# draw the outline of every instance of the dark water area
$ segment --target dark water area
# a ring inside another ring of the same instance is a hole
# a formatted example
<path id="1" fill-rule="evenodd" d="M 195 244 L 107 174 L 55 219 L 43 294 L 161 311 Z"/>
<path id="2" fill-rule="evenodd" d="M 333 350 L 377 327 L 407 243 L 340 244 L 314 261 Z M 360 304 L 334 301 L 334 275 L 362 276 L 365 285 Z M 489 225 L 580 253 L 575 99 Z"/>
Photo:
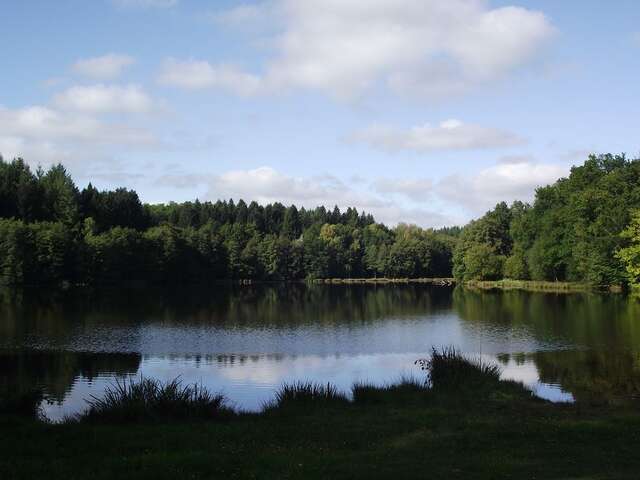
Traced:
<path id="1" fill-rule="evenodd" d="M 484 291 L 422 285 L 325 285 L 281 284 L 273 285 L 231 286 L 214 285 L 209 289 L 166 291 L 144 289 L 52 292 L 41 290 L 0 290 L 0 393 L 39 387 L 45 391 L 44 413 L 54 420 L 84 410 L 88 396 L 98 395 L 117 378 L 146 376 L 169 380 L 179 376 L 185 383 L 198 382 L 216 392 L 223 392 L 238 409 L 258 410 L 283 382 L 302 380 L 330 382 L 347 391 L 356 380 L 382 384 L 395 381 L 404 375 L 423 377 L 413 362 L 428 355 L 432 346 L 456 346 L 464 353 L 500 364 L 503 377 L 522 381 L 542 397 L 555 401 L 615 401 L 640 397 L 640 301 L 623 295 L 586 293 L 560 294 L 513 291 Z"/>

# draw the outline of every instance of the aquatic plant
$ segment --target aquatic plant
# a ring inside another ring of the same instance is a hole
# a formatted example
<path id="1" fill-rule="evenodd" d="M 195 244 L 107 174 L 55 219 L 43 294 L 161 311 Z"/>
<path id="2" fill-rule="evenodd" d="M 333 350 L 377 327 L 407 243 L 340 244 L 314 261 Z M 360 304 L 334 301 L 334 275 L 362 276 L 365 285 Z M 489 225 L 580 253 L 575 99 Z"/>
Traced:
<path id="1" fill-rule="evenodd" d="M 427 375 L 426 384 L 430 386 L 434 391 L 445 390 L 477 389 L 482 387 L 495 386 L 500 380 L 501 371 L 498 365 L 485 362 L 479 359 L 472 359 L 465 356 L 454 347 L 444 347 L 440 349 L 433 347 L 431 357 L 427 359 L 420 359 L 415 362 Z"/>

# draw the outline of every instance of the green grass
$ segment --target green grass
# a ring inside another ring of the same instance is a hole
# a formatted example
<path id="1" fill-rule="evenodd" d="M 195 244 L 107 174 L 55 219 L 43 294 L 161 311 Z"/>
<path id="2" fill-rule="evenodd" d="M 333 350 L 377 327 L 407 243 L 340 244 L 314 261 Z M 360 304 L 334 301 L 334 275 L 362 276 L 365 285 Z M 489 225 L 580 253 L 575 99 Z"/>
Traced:
<path id="1" fill-rule="evenodd" d="M 640 412 L 636 406 L 604 407 L 549 403 L 535 398 L 522 385 L 496 380 L 494 368 L 465 359 L 451 349 L 443 351 L 427 366 L 431 383 L 410 378 L 383 387 L 361 384 L 353 386 L 353 401 L 330 386 L 306 383 L 283 386 L 274 405 L 260 413 L 241 413 L 204 419 L 194 416 L 186 418 L 159 417 L 153 422 L 76 421 L 54 425 L 14 416 L 0 416 L 0 477 L 4 480 L 41 478 L 52 479 L 172 479 L 176 478 L 345 479 L 429 478 L 442 479 L 636 479 L 640 470 Z M 481 385 L 490 395 L 476 395 L 469 384 Z M 455 368 L 455 374 L 442 371 Z M 113 404 L 119 404 L 117 392 Z"/>

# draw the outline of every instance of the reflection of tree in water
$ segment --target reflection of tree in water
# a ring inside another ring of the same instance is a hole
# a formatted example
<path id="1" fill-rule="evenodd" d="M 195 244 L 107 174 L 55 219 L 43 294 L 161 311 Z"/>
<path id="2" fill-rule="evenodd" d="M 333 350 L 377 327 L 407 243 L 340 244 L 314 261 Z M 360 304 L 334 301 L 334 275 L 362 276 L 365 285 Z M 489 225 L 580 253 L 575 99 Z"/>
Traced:
<path id="1" fill-rule="evenodd" d="M 61 352 L 36 352 L 18 352 L 0 353 L 0 395 L 4 392 L 25 392 L 37 388 L 42 388 L 47 398 L 58 402 L 62 401 L 78 378 L 83 378 L 91 381 L 100 376 L 133 374 L 138 371 L 141 361 L 140 354 L 121 354 Z"/>
<path id="2" fill-rule="evenodd" d="M 451 289 L 444 287 L 428 287 L 416 285 L 377 286 L 373 285 L 308 285 L 302 284 L 285 284 L 241 286 L 215 285 L 208 289 L 199 288 L 167 291 L 144 289 L 85 291 L 77 290 L 48 297 L 34 291 L 9 293 L 0 291 L 0 346 L 22 347 L 34 338 L 43 338 L 54 344 L 64 344 L 66 339 L 78 332 L 95 332 L 102 326 L 130 328 L 130 335 L 135 334 L 135 327 L 146 324 L 160 324 L 164 326 L 215 326 L 221 328 L 270 327 L 310 325 L 338 325 L 366 323 L 390 317 L 407 317 L 451 310 Z"/>
<path id="3" fill-rule="evenodd" d="M 200 354 L 194 355 L 186 354 L 154 355 L 153 358 L 156 359 L 175 361 L 182 361 L 193 362 L 194 366 L 211 365 L 232 366 L 238 364 L 243 365 L 249 363 L 255 363 L 266 360 L 270 362 L 281 362 L 286 358 L 295 358 L 295 355 L 288 355 L 280 353 L 274 353 L 272 354 Z"/>
<path id="4" fill-rule="evenodd" d="M 562 350 L 558 351 L 544 351 L 532 353 L 501 354 L 497 356 L 498 361 L 506 366 L 512 360 L 517 366 L 532 361 L 535 365 L 539 376 L 539 380 L 544 383 L 559 385 L 563 390 L 572 394 L 575 400 L 581 402 L 597 403 L 636 399 L 640 399 L 640 352 L 633 352 L 627 351 L 617 352 L 598 350 Z"/>
<path id="5" fill-rule="evenodd" d="M 616 351 L 625 350 L 640 350 L 640 324 L 637 320 L 640 316 L 640 302 L 623 295 L 588 293 L 558 294 L 518 291 L 486 291 L 472 290 L 459 287 L 454 290 L 453 307 L 457 314 L 464 320 L 470 322 L 496 324 L 509 327 L 527 329 L 540 343 L 561 341 L 578 348 L 611 349 Z"/>
<path id="6" fill-rule="evenodd" d="M 640 399 L 640 352 L 621 352 L 599 351 L 573 351 L 539 352 L 532 355 L 542 382 L 560 384 L 564 390 L 572 393 L 577 401 L 596 402 L 635 399 Z"/>
<path id="7" fill-rule="evenodd" d="M 551 352 L 543 351 L 532 354 L 501 355 L 497 358 L 505 364 L 511 359 L 518 363 L 532 359 L 536 365 L 542 382 L 558 384 L 578 401 L 606 401 L 621 398 L 640 397 L 640 301 L 623 295 L 587 293 L 563 294 L 536 293 L 520 291 L 482 291 L 457 288 L 454 293 L 454 309 L 462 319 L 469 322 L 497 324 L 514 328 L 525 328 L 541 343 L 559 341 L 576 348 Z"/>

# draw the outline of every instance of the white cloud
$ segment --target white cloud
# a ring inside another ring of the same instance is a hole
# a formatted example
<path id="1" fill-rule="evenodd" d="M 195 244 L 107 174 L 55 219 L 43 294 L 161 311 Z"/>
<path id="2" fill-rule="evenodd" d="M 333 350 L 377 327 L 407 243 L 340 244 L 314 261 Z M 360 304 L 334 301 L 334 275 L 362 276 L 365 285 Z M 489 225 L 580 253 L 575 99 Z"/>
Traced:
<path id="1" fill-rule="evenodd" d="M 385 178 L 376 180 L 373 185 L 374 188 L 377 192 L 387 194 L 400 194 L 416 201 L 425 201 L 431 196 L 433 188 L 433 182 L 429 179 L 401 179 Z"/>
<path id="2" fill-rule="evenodd" d="M 261 74 L 248 74 L 253 84 L 251 94 L 293 88 L 317 89 L 339 97 L 355 97 L 381 82 L 405 94 L 409 88 L 423 95 L 439 95 L 463 91 L 474 85 L 495 79 L 531 60 L 553 35 L 556 30 L 542 13 L 518 7 L 489 8 L 483 0 L 457 0 L 435 1 L 413 0 L 327 0 L 320 3 L 313 0 L 275 0 L 264 4 L 238 7 L 218 14 L 217 18 L 227 18 L 235 24 L 254 21 L 261 13 L 258 9 L 269 10 L 271 17 L 277 16 L 282 29 L 262 43 L 274 46 L 275 54 L 267 59 L 266 68 Z M 230 82 L 213 80 L 222 66 L 199 61 L 200 70 L 209 72 L 209 80 L 199 85 L 237 91 Z M 171 75 L 162 74 L 164 83 L 184 87 L 191 86 L 189 69 L 183 72 L 176 68 Z M 233 71 L 235 77 L 242 75 L 241 71 Z M 182 62 L 175 62 L 173 66 L 178 67 Z"/>
<path id="3" fill-rule="evenodd" d="M 457 150 L 505 147 L 525 144 L 524 139 L 510 132 L 471 124 L 465 124 L 457 120 L 452 119 L 441 122 L 437 127 L 427 124 L 420 126 L 413 127 L 407 130 L 401 130 L 386 126 L 373 126 L 353 134 L 349 140 L 366 143 L 375 148 L 389 151 L 410 150 L 421 152 L 440 150 Z"/>
<path id="4" fill-rule="evenodd" d="M 179 0 L 111 0 L 115 5 L 122 8 L 167 8 L 176 6 L 179 2 Z"/>
<path id="5" fill-rule="evenodd" d="M 414 223 L 425 226 L 440 226 L 457 221 L 439 212 L 433 211 L 423 206 L 406 206 L 389 197 L 377 194 L 368 189 L 359 189 L 331 175 L 307 177 L 297 177 L 284 174 L 270 167 L 265 166 L 256 169 L 231 171 L 216 175 L 166 175 L 158 180 L 158 185 L 179 188 L 193 188 L 198 185 L 207 188 L 205 198 L 211 200 L 226 198 L 243 199 L 247 201 L 255 200 L 262 204 L 278 202 L 311 208 L 321 205 L 331 208 L 337 204 L 340 208 L 353 207 L 373 214 L 377 220 L 393 225 L 399 222 Z"/>
<path id="6" fill-rule="evenodd" d="M 474 215 L 479 215 L 502 201 L 511 202 L 515 200 L 532 201 L 536 188 L 550 184 L 569 173 L 569 168 L 563 165 L 536 163 L 518 158 L 510 162 L 505 158 L 497 164 L 472 175 L 463 175 L 459 174 L 446 177 L 436 184 L 434 188 L 434 193 L 445 200 L 461 206 Z"/>
<path id="7" fill-rule="evenodd" d="M 0 106 L 0 130 L 3 136 L 10 136 L 43 140 L 57 140 L 87 142 L 129 144 L 148 144 L 154 142 L 153 138 L 148 132 L 123 125 L 106 123 L 89 116 L 64 113 L 44 106 L 34 106 L 12 110 Z"/>
<path id="8" fill-rule="evenodd" d="M 288 175 L 268 166 L 247 170 L 236 170 L 218 174 L 171 174 L 161 177 L 157 183 L 162 186 L 183 189 L 204 188 L 204 198 L 210 200 L 226 198 L 253 200 L 263 204 L 277 202 L 311 208 L 321 205 L 331 208 L 336 204 L 341 208 L 355 207 L 373 214 L 377 220 L 392 225 L 402 222 L 413 223 L 426 227 L 438 227 L 448 225 L 460 225 L 482 214 L 503 200 L 509 203 L 515 200 L 532 201 L 537 187 L 553 183 L 559 178 L 568 174 L 570 168 L 562 165 L 537 163 L 525 156 L 504 157 L 495 165 L 485 168 L 474 174 L 452 175 L 436 181 L 428 178 L 381 178 L 373 181 L 360 179 L 356 182 L 346 182 L 331 175 L 300 177 Z"/>
<path id="9" fill-rule="evenodd" d="M 65 112 L 44 106 L 33 106 L 16 109 L 10 109 L 0 106 L 0 154 L 7 158 L 22 157 L 30 163 L 47 165 L 55 162 L 82 163 L 97 159 L 104 159 L 107 151 L 124 146 L 128 148 L 155 148 L 158 143 L 154 135 L 145 129 L 133 127 L 129 125 L 104 122 L 90 115 Z"/>
<path id="10" fill-rule="evenodd" d="M 265 9 L 263 6 L 255 5 L 239 5 L 228 10 L 220 12 L 215 12 L 208 16 L 217 24 L 221 26 L 232 27 L 242 27 L 247 24 L 254 24 L 261 21 L 265 15 Z"/>
<path id="11" fill-rule="evenodd" d="M 225 65 L 212 66 L 207 62 L 192 60 L 181 61 L 171 58 L 164 60 L 159 79 L 160 84 L 176 86 L 188 89 L 219 88 L 232 91 L 240 95 L 249 95 L 256 94 L 262 87 L 261 81 L 258 77 L 242 72 L 233 66 Z"/>
<path id="12" fill-rule="evenodd" d="M 154 109 L 153 101 L 141 87 L 136 85 L 118 86 L 108 86 L 100 84 L 89 86 L 74 86 L 54 96 L 54 102 L 59 108 L 88 113 L 105 113 L 114 112 L 137 113 L 146 113 Z"/>
<path id="13" fill-rule="evenodd" d="M 136 61 L 131 56 L 111 53 L 103 56 L 78 60 L 73 66 L 73 70 L 78 74 L 94 78 L 105 79 L 110 79 L 118 77 L 126 67 L 131 65 Z"/>

